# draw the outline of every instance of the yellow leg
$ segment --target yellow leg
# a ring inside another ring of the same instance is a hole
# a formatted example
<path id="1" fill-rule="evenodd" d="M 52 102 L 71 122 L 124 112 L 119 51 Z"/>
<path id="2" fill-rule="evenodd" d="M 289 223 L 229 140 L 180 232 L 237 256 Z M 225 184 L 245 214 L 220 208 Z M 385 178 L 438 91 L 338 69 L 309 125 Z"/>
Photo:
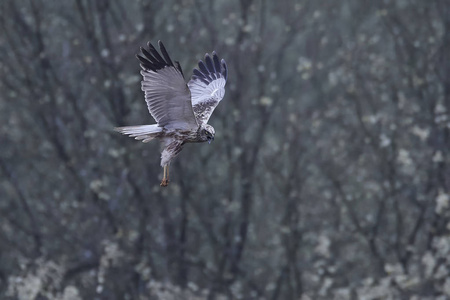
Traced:
<path id="1" fill-rule="evenodd" d="M 169 165 L 167 165 L 166 174 L 166 178 L 168 184 L 169 181 Z"/>
<path id="2" fill-rule="evenodd" d="M 168 186 L 169 180 L 169 166 L 167 165 L 165 165 L 164 168 L 163 178 L 160 185 L 161 187 L 165 187 Z"/>

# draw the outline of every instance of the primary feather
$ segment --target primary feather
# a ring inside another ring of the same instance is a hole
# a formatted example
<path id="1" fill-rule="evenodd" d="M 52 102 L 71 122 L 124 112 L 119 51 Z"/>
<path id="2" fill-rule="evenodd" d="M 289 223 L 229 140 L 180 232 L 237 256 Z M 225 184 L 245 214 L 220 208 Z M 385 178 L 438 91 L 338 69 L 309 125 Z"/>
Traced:
<path id="1" fill-rule="evenodd" d="M 141 47 L 142 56 L 136 55 L 141 62 L 143 81 L 141 83 L 141 87 L 145 94 L 145 99 L 150 113 L 157 122 L 159 126 L 167 128 L 192 129 L 199 127 L 193 113 L 189 89 L 186 84 L 180 68 L 176 67 L 172 62 L 163 44 L 159 42 L 160 49 L 163 54 L 164 58 L 160 55 L 156 49 L 149 43 L 149 52 Z"/>
<path id="2" fill-rule="evenodd" d="M 198 123 L 201 124 L 207 124 L 208 121 L 216 107 L 223 98 L 226 90 L 224 88 L 226 83 L 228 70 L 224 60 L 220 61 L 216 53 L 212 52 L 212 57 L 208 54 L 205 55 L 205 62 L 200 60 L 198 64 L 199 69 L 194 69 L 192 77 L 188 84 L 191 93 L 193 110 Z"/>

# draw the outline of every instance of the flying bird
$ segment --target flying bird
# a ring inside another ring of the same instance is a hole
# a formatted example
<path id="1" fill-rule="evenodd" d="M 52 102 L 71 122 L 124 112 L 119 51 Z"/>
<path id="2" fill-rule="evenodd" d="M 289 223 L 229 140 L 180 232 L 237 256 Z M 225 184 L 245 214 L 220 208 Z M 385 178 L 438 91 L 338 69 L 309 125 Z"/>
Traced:
<path id="1" fill-rule="evenodd" d="M 169 183 L 169 164 L 180 152 L 186 143 L 210 142 L 214 141 L 215 129 L 207 123 L 214 110 L 224 96 L 228 70 L 224 59 L 220 60 L 215 52 L 205 54 L 204 61 L 200 60 L 198 64 L 198 68 L 194 68 L 192 77 L 186 85 L 182 69 L 178 61 L 172 61 L 162 42 L 158 41 L 161 55 L 149 41 L 148 50 L 141 47 L 141 53 L 136 56 L 140 62 L 142 77 L 141 88 L 144 93 L 149 112 L 157 123 L 150 125 L 129 126 L 115 128 L 116 131 L 142 141 L 145 143 L 158 138 L 164 147 L 161 156 L 161 165 L 164 169 L 163 178 L 160 185 L 164 187 Z"/>

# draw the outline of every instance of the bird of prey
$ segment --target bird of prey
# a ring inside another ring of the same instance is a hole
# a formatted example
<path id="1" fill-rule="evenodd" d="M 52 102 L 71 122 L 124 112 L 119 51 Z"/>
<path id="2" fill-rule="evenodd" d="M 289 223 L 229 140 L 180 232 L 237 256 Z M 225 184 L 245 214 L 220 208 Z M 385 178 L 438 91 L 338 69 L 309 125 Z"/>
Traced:
<path id="1" fill-rule="evenodd" d="M 161 186 L 166 187 L 169 182 L 169 165 L 173 158 L 179 154 L 185 143 L 210 142 L 214 140 L 215 132 L 214 128 L 207 123 L 215 108 L 224 96 L 227 77 L 227 66 L 224 60 L 220 60 L 215 52 L 205 54 L 204 61 L 200 60 L 198 64 L 198 69 L 194 68 L 190 81 L 186 84 L 180 64 L 172 61 L 162 42 L 158 41 L 161 55 L 149 41 L 147 50 L 141 47 L 141 53 L 135 56 L 139 59 L 143 78 L 141 87 L 145 94 L 145 99 L 150 113 L 158 124 L 120 127 L 114 129 L 119 132 L 130 136 L 145 143 L 158 138 L 164 147 L 161 156 L 161 165 L 164 169 L 164 173 Z"/>

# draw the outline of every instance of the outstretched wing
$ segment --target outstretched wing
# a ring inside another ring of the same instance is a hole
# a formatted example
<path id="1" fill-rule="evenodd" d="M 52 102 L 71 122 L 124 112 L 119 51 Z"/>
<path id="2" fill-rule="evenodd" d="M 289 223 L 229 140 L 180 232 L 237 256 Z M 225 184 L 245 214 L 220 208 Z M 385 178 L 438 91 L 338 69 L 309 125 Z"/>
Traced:
<path id="1" fill-rule="evenodd" d="M 180 66 L 178 62 L 173 63 L 161 41 L 158 41 L 162 56 L 158 52 L 149 42 L 148 45 L 148 50 L 141 48 L 142 55 L 135 55 L 140 60 L 142 69 L 141 74 L 143 76 L 142 89 L 145 93 L 145 98 L 149 111 L 160 127 L 179 129 L 195 129 L 199 127 L 193 112 L 189 89 L 185 83 L 183 74 Z"/>
<path id="2" fill-rule="evenodd" d="M 205 62 L 200 60 L 198 64 L 199 69 L 194 68 L 192 77 L 188 84 L 191 93 L 193 110 L 198 123 L 201 124 L 206 124 L 208 121 L 215 108 L 225 95 L 225 86 L 227 78 L 227 67 L 224 60 L 219 61 L 217 54 L 213 51 L 212 57 L 208 54 L 205 55 Z"/>

